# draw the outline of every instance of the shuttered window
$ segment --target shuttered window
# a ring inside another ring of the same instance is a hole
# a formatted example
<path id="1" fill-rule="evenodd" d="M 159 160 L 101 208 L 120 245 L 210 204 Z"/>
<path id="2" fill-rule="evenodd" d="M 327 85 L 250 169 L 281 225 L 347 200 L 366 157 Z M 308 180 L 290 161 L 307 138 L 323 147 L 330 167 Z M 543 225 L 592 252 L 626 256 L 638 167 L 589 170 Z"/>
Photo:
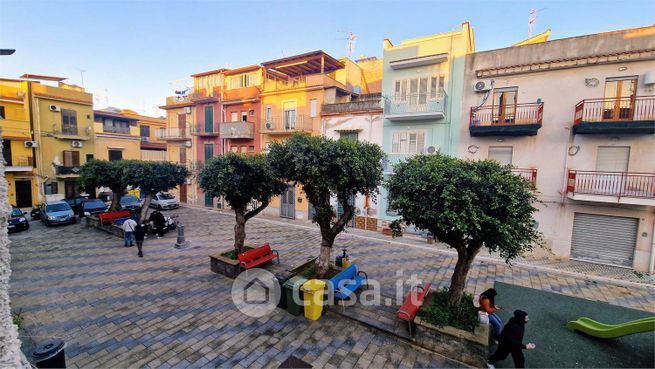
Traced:
<path id="1" fill-rule="evenodd" d="M 504 166 L 512 164 L 513 148 L 511 147 L 489 147 L 488 152 L 488 158 L 494 160 L 495 160 Z"/>
<path id="2" fill-rule="evenodd" d="M 392 140 L 392 153 L 406 154 L 423 153 L 425 148 L 425 132 L 415 132 L 409 131 L 407 132 L 394 132 Z"/>
<path id="3" fill-rule="evenodd" d="M 630 147 L 604 146 L 599 146 L 597 150 L 596 171 L 612 172 L 627 172 L 629 164 Z"/>

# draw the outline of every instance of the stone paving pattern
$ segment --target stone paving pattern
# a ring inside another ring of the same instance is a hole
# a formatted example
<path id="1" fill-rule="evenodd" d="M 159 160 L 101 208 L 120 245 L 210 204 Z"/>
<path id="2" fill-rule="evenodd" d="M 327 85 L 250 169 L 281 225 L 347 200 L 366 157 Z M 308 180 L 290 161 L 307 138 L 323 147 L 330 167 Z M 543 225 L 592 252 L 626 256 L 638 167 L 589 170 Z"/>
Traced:
<path id="1" fill-rule="evenodd" d="M 209 209 L 182 208 L 174 212 L 185 225 L 190 247 L 182 250 L 173 249 L 176 234 L 144 241 L 144 258 L 136 258 L 136 248 L 123 248 L 121 239 L 81 225 L 47 228 L 35 220 L 29 231 L 11 235 L 12 273 L 11 286 L 12 308 L 25 318 L 24 342 L 40 341 L 57 336 L 65 341 L 68 367 L 276 367 L 292 354 L 318 368 L 355 367 L 450 367 L 459 365 L 443 357 L 417 348 L 397 338 L 361 325 L 330 312 L 317 323 L 293 316 L 279 309 L 269 316 L 256 319 L 241 314 L 232 304 L 230 296 L 231 279 L 210 272 L 208 253 L 232 248 L 234 218 Z M 655 312 L 655 289 L 645 285 L 623 286 L 617 283 L 578 278 L 546 269 L 527 266 L 511 266 L 483 257 L 470 272 L 468 291 L 477 294 L 499 281 Z M 437 246 L 403 244 L 349 232 L 338 237 L 335 244 L 335 254 L 346 246 L 361 269 L 381 283 L 383 295 L 395 295 L 396 271 L 402 269 L 406 278 L 414 272 L 421 279 L 432 281 L 435 288 L 448 286 L 456 257 Z M 284 266 L 296 265 L 317 254 L 320 237 L 317 229 L 256 217 L 247 223 L 247 243 L 258 244 L 269 242 L 279 253 Z"/>

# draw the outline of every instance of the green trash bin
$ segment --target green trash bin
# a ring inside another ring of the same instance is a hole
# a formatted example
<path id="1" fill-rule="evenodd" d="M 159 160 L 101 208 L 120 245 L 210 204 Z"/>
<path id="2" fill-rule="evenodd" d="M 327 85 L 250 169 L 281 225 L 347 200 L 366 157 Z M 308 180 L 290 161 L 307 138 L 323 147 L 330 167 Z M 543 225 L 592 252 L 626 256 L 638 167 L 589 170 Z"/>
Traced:
<path id="1" fill-rule="evenodd" d="M 289 279 L 284 283 L 285 293 L 287 301 L 287 311 L 293 315 L 298 316 L 303 315 L 304 311 L 304 306 L 299 304 L 294 300 L 294 295 L 298 299 L 303 300 L 303 294 L 301 290 L 302 285 L 306 283 L 307 279 L 301 276 L 296 276 Z"/>

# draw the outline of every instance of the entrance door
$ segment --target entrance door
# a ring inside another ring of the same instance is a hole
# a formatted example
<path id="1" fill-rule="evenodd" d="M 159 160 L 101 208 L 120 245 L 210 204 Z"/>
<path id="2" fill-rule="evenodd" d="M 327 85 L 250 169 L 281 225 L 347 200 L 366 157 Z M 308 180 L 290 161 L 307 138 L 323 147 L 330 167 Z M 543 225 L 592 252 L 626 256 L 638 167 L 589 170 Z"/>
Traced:
<path id="1" fill-rule="evenodd" d="M 633 77 L 629 77 L 627 78 L 614 78 L 606 80 L 605 87 L 605 99 L 603 114 L 603 120 L 630 120 L 633 118 L 636 93 L 637 79 Z"/>
<path id="2" fill-rule="evenodd" d="M 15 180 L 16 200 L 16 207 L 20 208 L 32 207 L 32 189 L 31 180 Z"/>
<path id="3" fill-rule="evenodd" d="M 515 119 L 516 106 L 517 102 L 517 88 L 504 88 L 500 89 L 494 90 L 493 103 L 493 117 L 494 123 L 501 124 L 509 124 L 514 123 Z"/>
<path id="4" fill-rule="evenodd" d="M 179 151 L 179 155 L 180 159 L 179 160 L 180 164 L 185 165 L 186 165 L 187 161 L 187 152 L 186 147 L 180 147 Z"/>
<path id="5" fill-rule="evenodd" d="M 213 198 L 210 193 L 205 193 L 204 200 L 205 206 L 208 207 L 213 207 Z"/>
<path id="6" fill-rule="evenodd" d="M 185 184 L 181 184 L 179 190 L 180 202 L 186 203 L 187 201 L 187 185 Z"/>
<path id="7" fill-rule="evenodd" d="M 286 189 L 281 195 L 281 210 L 280 216 L 284 218 L 288 218 L 295 219 L 295 186 L 289 185 Z"/>
<path id="8" fill-rule="evenodd" d="M 344 209 L 341 203 L 337 202 L 337 219 L 339 219 L 344 212 Z M 351 220 L 347 223 L 347 226 L 354 227 L 355 225 L 355 216 L 353 216 Z M 348 203 L 353 206 L 355 205 L 355 196 L 351 196 L 348 200 Z"/>
<path id="9" fill-rule="evenodd" d="M 68 198 L 74 197 L 79 195 L 79 184 L 78 180 L 67 180 L 69 181 L 65 181 L 65 197 Z"/>
<path id="10" fill-rule="evenodd" d="M 616 265 L 632 267 L 638 228 L 638 219 L 634 218 L 578 213 L 574 213 L 574 219 L 571 246 L 571 258 Z"/>

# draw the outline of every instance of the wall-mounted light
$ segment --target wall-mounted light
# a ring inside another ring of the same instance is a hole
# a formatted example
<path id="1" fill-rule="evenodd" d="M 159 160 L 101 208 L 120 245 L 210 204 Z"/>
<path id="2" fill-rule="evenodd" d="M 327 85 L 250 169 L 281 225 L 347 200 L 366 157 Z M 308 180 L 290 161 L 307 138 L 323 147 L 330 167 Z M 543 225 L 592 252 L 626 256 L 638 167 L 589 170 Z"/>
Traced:
<path id="1" fill-rule="evenodd" d="M 496 142 L 502 142 L 505 140 L 501 138 L 500 138 L 496 140 L 498 141 Z"/>
<path id="2" fill-rule="evenodd" d="M 622 66 L 617 69 L 620 71 L 625 71 L 629 68 L 628 67 Z"/>

